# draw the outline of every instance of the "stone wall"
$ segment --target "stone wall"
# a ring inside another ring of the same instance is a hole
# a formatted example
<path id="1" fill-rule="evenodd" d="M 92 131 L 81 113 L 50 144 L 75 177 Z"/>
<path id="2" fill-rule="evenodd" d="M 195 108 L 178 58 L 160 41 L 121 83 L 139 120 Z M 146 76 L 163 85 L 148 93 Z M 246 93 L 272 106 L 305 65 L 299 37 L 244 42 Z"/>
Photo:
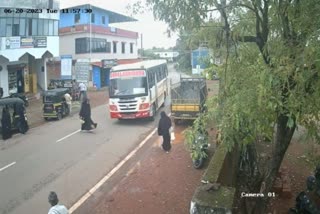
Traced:
<path id="1" fill-rule="evenodd" d="M 205 172 L 202 179 L 201 183 L 195 192 L 191 202 L 190 210 L 190 214 L 228 214 L 232 213 L 236 189 L 235 190 L 236 183 L 236 179 L 238 170 L 238 166 L 239 154 L 236 147 L 232 152 L 227 152 L 226 148 L 222 145 L 217 147 L 214 155 L 211 160 L 208 167 Z"/>

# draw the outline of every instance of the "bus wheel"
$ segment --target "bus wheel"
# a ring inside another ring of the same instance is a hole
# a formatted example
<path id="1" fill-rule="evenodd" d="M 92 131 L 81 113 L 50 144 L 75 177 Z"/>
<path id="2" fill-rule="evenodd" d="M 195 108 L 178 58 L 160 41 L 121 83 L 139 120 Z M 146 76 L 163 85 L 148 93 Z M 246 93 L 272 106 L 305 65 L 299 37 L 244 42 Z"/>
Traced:
<path id="1" fill-rule="evenodd" d="M 151 110 L 152 116 L 150 116 L 150 121 L 154 121 L 155 119 L 156 112 L 156 108 L 154 104 L 152 106 L 152 112 Z"/>

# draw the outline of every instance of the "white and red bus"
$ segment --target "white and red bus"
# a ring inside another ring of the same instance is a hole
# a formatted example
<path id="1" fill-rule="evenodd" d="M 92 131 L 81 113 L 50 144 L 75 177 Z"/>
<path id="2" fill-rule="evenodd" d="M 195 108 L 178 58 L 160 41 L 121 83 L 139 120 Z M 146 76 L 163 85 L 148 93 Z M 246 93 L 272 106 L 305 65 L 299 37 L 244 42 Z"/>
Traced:
<path id="1" fill-rule="evenodd" d="M 111 118 L 125 119 L 146 118 L 153 120 L 158 109 L 163 106 L 168 92 L 168 69 L 166 60 L 149 60 L 130 64 L 116 66 L 111 69 L 110 74 L 109 99 L 109 109 Z"/>
<path id="2" fill-rule="evenodd" d="M 111 69 L 110 74 L 109 99 L 109 109 L 111 118 L 125 119 L 146 118 L 153 120 L 158 109 L 163 106 L 168 92 L 168 75 L 167 60 L 149 60 L 130 64 L 116 66 Z"/>

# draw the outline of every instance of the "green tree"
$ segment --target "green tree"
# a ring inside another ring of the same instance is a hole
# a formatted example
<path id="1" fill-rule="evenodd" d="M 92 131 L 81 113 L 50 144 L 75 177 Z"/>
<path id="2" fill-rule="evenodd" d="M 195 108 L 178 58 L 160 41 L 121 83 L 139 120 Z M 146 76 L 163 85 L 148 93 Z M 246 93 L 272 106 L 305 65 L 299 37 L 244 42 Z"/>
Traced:
<path id="1" fill-rule="evenodd" d="M 167 22 L 171 30 L 190 31 L 198 29 L 207 24 L 212 12 L 219 12 L 223 28 L 215 29 L 216 33 L 212 35 L 215 45 L 211 44 L 211 48 L 223 48 L 224 68 L 221 72 L 222 84 L 219 106 L 216 116 L 219 122 L 223 144 L 231 149 L 235 145 L 239 145 L 242 149 L 243 155 L 241 161 L 242 170 L 246 172 L 240 180 L 246 181 L 246 187 L 249 191 L 266 193 L 270 191 L 285 154 L 298 125 L 302 125 L 307 128 L 309 136 L 314 138 L 319 142 L 317 121 L 319 120 L 320 93 L 319 70 L 319 20 L 316 15 L 320 8 L 319 0 L 310 0 L 306 1 L 294 0 L 196 0 L 189 1 L 181 0 L 164 1 L 160 0 L 147 0 L 149 7 L 153 10 L 155 18 Z M 265 164 L 260 164 L 261 156 L 257 152 L 257 148 L 264 139 L 270 139 L 272 147 L 270 158 Z M 268 197 L 249 200 L 253 200 L 246 213 L 264 213 L 269 199 Z"/>

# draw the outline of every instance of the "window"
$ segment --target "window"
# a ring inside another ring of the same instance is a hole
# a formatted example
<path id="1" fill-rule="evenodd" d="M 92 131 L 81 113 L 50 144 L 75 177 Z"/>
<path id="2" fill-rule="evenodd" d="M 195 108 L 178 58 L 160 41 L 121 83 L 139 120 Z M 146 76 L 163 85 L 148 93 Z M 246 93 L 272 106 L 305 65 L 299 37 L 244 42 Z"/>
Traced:
<path id="1" fill-rule="evenodd" d="M 106 45 L 106 51 L 107 53 L 111 53 L 111 42 L 107 42 Z"/>
<path id="2" fill-rule="evenodd" d="M 113 44 L 113 53 L 117 53 L 117 42 L 114 41 Z"/>
<path id="3" fill-rule="evenodd" d="M 6 32 L 4 27 L 0 27 L 0 36 L 2 37 L 6 36 Z M 1 18 L 0 21 L 0 26 L 5 26 L 6 24 L 6 19 L 5 18 Z"/>
<path id="4" fill-rule="evenodd" d="M 133 53 L 133 43 L 130 43 L 130 53 Z"/>
<path id="5" fill-rule="evenodd" d="M 76 51 L 75 50 L 76 54 L 85 53 L 87 53 L 87 44 L 88 46 L 87 38 L 77 38 L 76 40 L 75 38 L 76 45 L 75 43 L 76 47 L 75 45 Z"/>
<path id="6" fill-rule="evenodd" d="M 15 18 L 13 19 L 12 32 L 12 36 L 19 36 L 19 18 Z"/>
<path id="7" fill-rule="evenodd" d="M 48 20 L 44 20 L 43 23 L 43 28 L 44 30 L 43 35 L 47 36 L 49 33 L 49 24 Z"/>
<path id="8" fill-rule="evenodd" d="M 38 21 L 37 19 L 32 19 L 32 22 L 30 26 L 28 27 L 32 28 L 32 33 L 28 35 L 38 35 L 38 31 L 37 33 L 38 29 L 38 23 L 37 25 Z"/>
<path id="9" fill-rule="evenodd" d="M 76 54 L 86 53 L 90 53 L 90 48 L 91 46 L 91 52 L 94 53 L 105 53 L 109 51 L 110 53 L 111 49 L 110 45 L 111 47 L 110 41 L 107 45 L 106 39 L 94 38 L 77 38 L 75 41 L 75 45 L 76 51 L 75 49 Z M 90 46 L 90 41 L 91 41 L 91 45 Z M 109 44 L 109 50 L 108 47 L 107 47 Z"/>
<path id="10" fill-rule="evenodd" d="M 58 36 L 58 35 L 59 21 L 54 21 L 54 35 L 57 36 Z"/>
<path id="11" fill-rule="evenodd" d="M 43 35 L 44 29 L 44 25 L 43 27 L 44 23 L 44 20 L 43 19 L 39 19 L 38 22 L 38 35 Z"/>
<path id="12" fill-rule="evenodd" d="M 122 54 L 125 54 L 125 42 L 122 42 L 121 45 Z"/>
<path id="13" fill-rule="evenodd" d="M 48 35 L 51 36 L 53 35 L 53 29 L 54 31 L 53 26 L 53 20 L 49 20 L 48 26 L 49 30 Z"/>
<path id="14" fill-rule="evenodd" d="M 95 14 L 91 14 L 91 23 L 94 23 L 95 21 Z"/>
<path id="15" fill-rule="evenodd" d="M 76 14 L 75 13 L 74 22 L 76 24 L 80 22 L 80 13 Z"/>
<path id="16" fill-rule="evenodd" d="M 19 33 L 20 36 L 25 36 L 26 34 L 26 19 L 21 18 L 20 20 Z M 0 25 L 1 27 L 1 23 Z"/>
<path id="17" fill-rule="evenodd" d="M 13 22 L 12 18 L 7 18 L 6 25 L 6 36 L 8 37 L 12 36 L 12 26 Z"/>
<path id="18" fill-rule="evenodd" d="M 102 24 L 105 24 L 105 16 L 102 16 Z"/>
<path id="19" fill-rule="evenodd" d="M 148 76 L 149 89 L 153 87 L 155 84 L 155 74 L 154 70 L 150 70 L 147 72 Z"/>

